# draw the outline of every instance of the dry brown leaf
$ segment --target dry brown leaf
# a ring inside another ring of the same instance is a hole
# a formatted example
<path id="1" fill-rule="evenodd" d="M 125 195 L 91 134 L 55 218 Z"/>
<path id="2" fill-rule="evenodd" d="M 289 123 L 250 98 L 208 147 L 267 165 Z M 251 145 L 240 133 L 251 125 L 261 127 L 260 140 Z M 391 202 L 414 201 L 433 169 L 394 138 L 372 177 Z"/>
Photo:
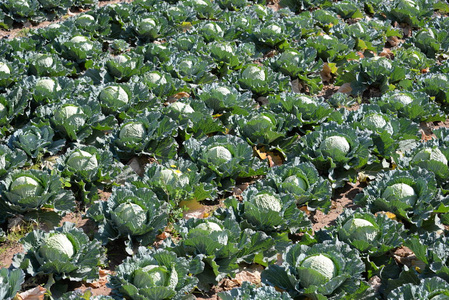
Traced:
<path id="1" fill-rule="evenodd" d="M 337 92 L 338 92 L 346 94 L 350 94 L 352 90 L 351 85 L 351 83 L 345 83 L 341 86 L 340 87 Z"/>
<path id="2" fill-rule="evenodd" d="M 254 151 L 256 152 L 260 159 L 264 160 L 267 159 L 268 155 L 266 151 L 265 147 L 261 147 L 259 150 L 257 147 L 254 147 Z"/>
<path id="3" fill-rule="evenodd" d="M 37 287 L 30 289 L 21 293 L 17 295 L 17 298 L 20 300 L 43 300 L 46 292 L 47 290 L 41 286 L 37 286 Z"/>
<path id="4" fill-rule="evenodd" d="M 330 82 L 332 79 L 332 70 L 329 66 L 327 62 L 325 62 L 321 71 L 320 70 L 320 75 L 323 82 Z"/>

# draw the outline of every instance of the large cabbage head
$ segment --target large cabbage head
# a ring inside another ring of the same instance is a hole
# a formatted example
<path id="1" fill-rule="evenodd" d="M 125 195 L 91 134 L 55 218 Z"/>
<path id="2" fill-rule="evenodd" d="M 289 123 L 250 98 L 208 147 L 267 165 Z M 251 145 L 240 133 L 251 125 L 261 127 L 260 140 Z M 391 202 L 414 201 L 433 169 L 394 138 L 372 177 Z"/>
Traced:
<path id="1" fill-rule="evenodd" d="M 73 169 L 81 171 L 82 170 L 88 170 L 88 171 L 96 169 L 98 166 L 98 161 L 96 155 L 82 150 L 77 150 L 72 153 L 69 157 L 66 162 L 67 165 Z"/>
<path id="2" fill-rule="evenodd" d="M 418 198 L 418 196 L 413 188 L 409 185 L 405 183 L 397 183 L 387 187 L 382 193 L 382 197 L 386 199 L 387 200 L 398 200 L 407 204 L 411 206 L 413 206 Z"/>
<path id="3" fill-rule="evenodd" d="M 369 242 L 374 241 L 378 233 L 378 229 L 370 221 L 360 218 L 352 218 L 343 225 L 343 228 L 347 234 L 343 234 L 342 239 L 344 240 L 348 239 L 353 240 L 361 240 Z"/>
<path id="4" fill-rule="evenodd" d="M 272 211 L 279 212 L 282 210 L 282 203 L 280 199 L 272 195 L 265 193 L 261 193 L 256 195 L 252 198 L 252 201 L 256 207 L 266 210 L 268 210 Z"/>
<path id="5" fill-rule="evenodd" d="M 128 142 L 139 142 L 143 140 L 145 138 L 146 134 L 146 130 L 144 125 L 140 122 L 132 122 L 125 124 L 120 130 L 119 137 L 121 141 Z"/>
<path id="6" fill-rule="evenodd" d="M 134 272 L 134 276 L 133 283 L 136 287 L 140 288 L 151 287 L 163 287 L 169 285 L 171 279 L 175 287 L 177 283 L 177 277 L 172 279 L 170 275 L 171 275 L 169 271 L 165 266 L 153 265 L 148 265 L 144 267 L 135 271 Z"/>
<path id="7" fill-rule="evenodd" d="M 147 221 L 147 214 L 145 210 L 139 205 L 134 203 L 128 202 L 119 204 L 111 213 L 112 220 L 122 232 L 132 234 L 139 231 Z"/>
<path id="8" fill-rule="evenodd" d="M 26 175 L 23 175 L 18 177 L 13 181 L 12 182 L 9 188 L 10 192 L 15 194 L 24 198 L 37 196 L 41 195 L 44 189 L 42 185 L 35 179 L 31 177 Z"/>
<path id="9" fill-rule="evenodd" d="M 310 286 L 319 286 L 326 283 L 337 275 L 337 268 L 333 260 L 326 255 L 322 254 L 318 254 L 316 255 L 311 255 L 307 257 L 300 263 L 300 267 L 298 269 L 298 273 L 300 280 L 301 285 L 306 288 Z"/>
<path id="10" fill-rule="evenodd" d="M 49 236 L 49 237 L 45 238 L 44 243 L 40 246 L 39 251 L 39 255 L 43 258 L 48 261 L 52 261 L 61 260 L 62 257 L 66 259 L 70 258 L 75 254 L 75 250 L 73 245 L 69 238 L 64 234 L 60 233 L 56 233 Z"/>
<path id="11" fill-rule="evenodd" d="M 432 160 L 440 162 L 446 165 L 448 164 L 448 161 L 446 157 L 440 150 L 441 149 L 428 147 L 421 150 L 417 153 L 415 155 L 412 160 L 412 162 L 417 163 L 421 162 L 422 161 L 428 161 Z"/>
<path id="12" fill-rule="evenodd" d="M 320 145 L 321 152 L 325 155 L 332 158 L 337 158 L 342 156 L 346 156 L 350 151 L 351 148 L 349 143 L 346 138 L 342 136 L 334 135 L 335 136 L 330 136 L 323 140 Z"/>
<path id="13" fill-rule="evenodd" d="M 120 86 L 115 85 L 111 85 L 103 89 L 100 93 L 99 98 L 102 103 L 104 106 L 112 109 L 115 108 L 120 108 L 128 104 L 129 100 L 129 97 L 127 92 Z"/>
<path id="14" fill-rule="evenodd" d="M 80 128 L 85 125 L 86 119 L 86 117 L 82 108 L 76 105 L 75 105 L 69 104 L 71 105 L 66 105 L 58 109 L 54 114 L 55 121 L 60 124 L 69 124 L 75 127 L 76 128 Z"/>
<path id="15" fill-rule="evenodd" d="M 284 179 L 282 186 L 284 190 L 288 192 L 294 193 L 298 190 L 296 189 L 299 188 L 303 190 L 307 190 L 308 189 L 308 185 L 306 181 L 302 178 L 295 175 L 291 175 Z"/>
<path id="16" fill-rule="evenodd" d="M 206 160 L 213 164 L 214 164 L 218 167 L 222 164 L 229 162 L 233 158 L 232 154 L 228 149 L 223 146 L 216 146 L 207 150 L 205 154 L 205 156 Z"/>

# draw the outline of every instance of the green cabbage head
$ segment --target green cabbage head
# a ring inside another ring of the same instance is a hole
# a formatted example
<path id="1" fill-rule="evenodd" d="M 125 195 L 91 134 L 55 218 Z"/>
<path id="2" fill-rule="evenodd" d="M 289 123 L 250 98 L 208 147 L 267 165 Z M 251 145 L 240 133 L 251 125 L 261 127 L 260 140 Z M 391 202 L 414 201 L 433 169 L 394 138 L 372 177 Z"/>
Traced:
<path id="1" fill-rule="evenodd" d="M 305 258 L 301 263 L 298 269 L 298 273 L 300 280 L 302 286 L 306 288 L 310 286 L 318 286 L 326 283 L 334 277 L 335 277 L 337 273 L 337 269 L 333 261 L 328 256 L 321 254 L 316 255 L 311 255 Z"/>
<path id="2" fill-rule="evenodd" d="M 68 237 L 64 234 L 60 233 L 56 233 L 48 237 L 44 240 L 44 244 L 40 246 L 39 251 L 39 255 L 48 261 L 52 261 L 60 259 L 62 257 L 66 258 L 71 258 L 75 254 L 75 250 L 72 243 Z"/>

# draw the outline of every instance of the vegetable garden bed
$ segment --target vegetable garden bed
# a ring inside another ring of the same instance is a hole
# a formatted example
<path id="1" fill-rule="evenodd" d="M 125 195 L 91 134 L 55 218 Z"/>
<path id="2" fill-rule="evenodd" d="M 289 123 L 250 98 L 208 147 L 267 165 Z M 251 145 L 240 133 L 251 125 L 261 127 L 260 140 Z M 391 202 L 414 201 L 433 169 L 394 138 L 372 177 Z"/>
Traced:
<path id="1" fill-rule="evenodd" d="M 0 197 L 1 274 L 6 300 L 18 293 L 27 300 L 30 292 L 53 299 L 203 299 L 396 299 L 449 297 L 448 233 L 449 217 L 449 132 L 447 128 L 449 28 L 449 5 L 440 0 L 348 1 L 298 1 L 194 0 L 185 1 L 137 0 L 130 3 L 111 1 L 72 17 L 64 16 L 68 7 L 86 8 L 99 4 L 95 1 L 45 1 L 26 0 L 0 2 L 2 28 L 24 27 L 1 32 L 0 51 Z M 48 24 L 39 21 L 61 17 L 65 20 Z"/>

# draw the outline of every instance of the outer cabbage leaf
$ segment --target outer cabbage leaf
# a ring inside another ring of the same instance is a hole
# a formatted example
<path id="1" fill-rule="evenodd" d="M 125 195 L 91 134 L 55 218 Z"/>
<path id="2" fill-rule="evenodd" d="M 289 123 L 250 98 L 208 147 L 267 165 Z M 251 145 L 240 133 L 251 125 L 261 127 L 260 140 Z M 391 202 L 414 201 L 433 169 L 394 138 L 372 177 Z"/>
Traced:
<path id="1" fill-rule="evenodd" d="M 24 272 L 20 269 L 10 270 L 6 268 L 0 268 L 0 281 L 2 284 L 0 288 L 0 299 L 6 299 L 4 300 L 12 299 L 16 297 L 17 292 L 20 292 L 21 286 L 24 282 L 25 277 Z"/>
<path id="2" fill-rule="evenodd" d="M 28 158 L 25 152 L 20 149 L 11 150 L 8 146 L 4 144 L 0 144 L 0 178 L 3 179 L 6 175 L 10 173 L 15 169 L 22 167 L 28 163 Z"/>
<path id="3" fill-rule="evenodd" d="M 392 290 L 387 296 L 387 300 L 395 300 L 418 299 L 444 299 L 449 297 L 449 284 L 445 281 L 437 277 L 429 278 L 422 279 L 418 286 L 411 283 L 405 284 L 397 288 Z"/>
<path id="4" fill-rule="evenodd" d="M 278 291 L 272 286 L 263 286 L 259 287 L 246 281 L 244 281 L 240 287 L 227 291 L 218 293 L 220 298 L 224 300 L 247 300 L 251 299 L 258 300 L 285 300 L 292 299 L 288 293 L 283 293 Z"/>

